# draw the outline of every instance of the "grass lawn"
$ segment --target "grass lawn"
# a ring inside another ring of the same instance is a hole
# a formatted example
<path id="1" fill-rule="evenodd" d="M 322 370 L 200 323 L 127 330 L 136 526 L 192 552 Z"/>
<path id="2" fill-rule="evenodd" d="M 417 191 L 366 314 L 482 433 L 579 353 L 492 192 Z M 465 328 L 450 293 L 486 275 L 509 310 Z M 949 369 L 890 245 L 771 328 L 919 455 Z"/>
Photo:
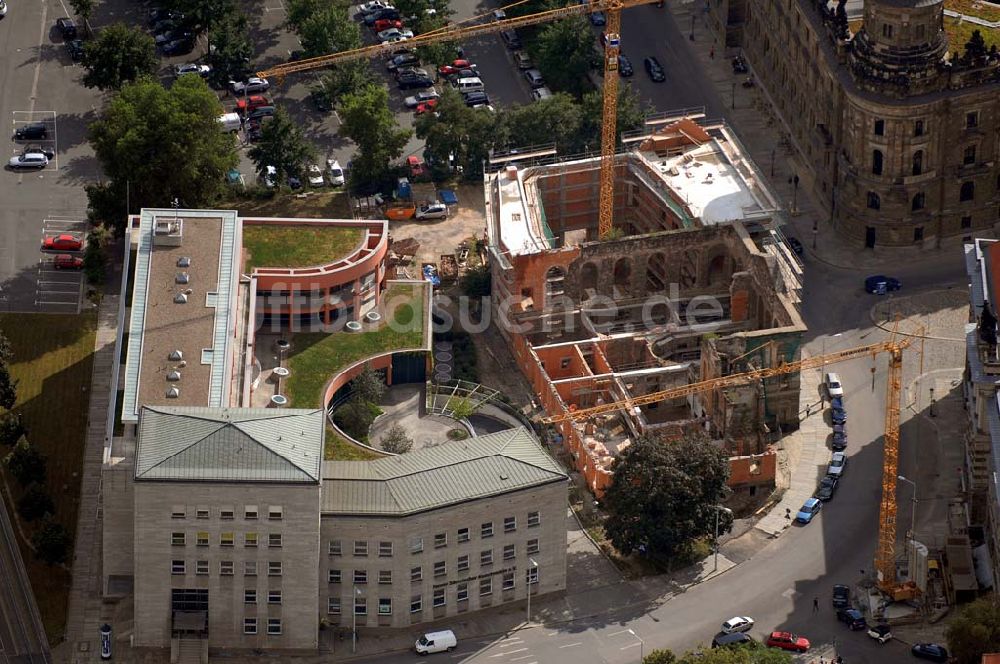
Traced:
<path id="1" fill-rule="evenodd" d="M 292 352 L 288 361 L 291 374 L 286 385 L 291 407 L 300 408 L 319 407 L 323 388 L 330 379 L 343 368 L 365 358 L 392 350 L 424 347 L 423 286 L 396 284 L 382 294 L 384 305 L 394 307 L 388 316 L 392 321 L 384 323 L 376 330 L 356 333 L 343 331 L 331 333 L 298 333 L 292 340 Z"/>
<path id="2" fill-rule="evenodd" d="M 243 231 L 243 243 L 248 255 L 244 271 L 249 272 L 255 267 L 273 267 L 282 268 L 305 267 L 335 262 L 357 248 L 364 234 L 364 229 L 308 225 L 283 226 L 279 225 L 245 225 Z"/>
<path id="3" fill-rule="evenodd" d="M 28 440 L 47 456 L 48 488 L 56 507 L 56 520 L 72 534 L 76 528 L 83 454 L 97 316 L 90 314 L 81 316 L 0 314 L 0 328 L 10 340 L 14 355 L 11 373 L 18 381 L 18 399 L 15 409 L 21 412 L 28 430 Z M 21 542 L 22 552 L 49 639 L 54 642 L 64 634 L 70 582 L 70 575 L 66 570 L 37 563 L 25 543 Z M 19 488 L 13 478 L 7 476 L 8 484 L 17 495 Z M 24 523 L 25 531 L 31 535 L 33 524 Z"/>
<path id="4" fill-rule="evenodd" d="M 286 192 L 278 193 L 272 198 L 237 198 L 220 203 L 220 209 L 236 209 L 242 217 L 293 217 L 316 218 L 351 219 L 352 215 L 349 196 L 345 191 L 329 189 L 315 191 L 311 190 L 303 194 L 295 194 Z"/>
<path id="5" fill-rule="evenodd" d="M 336 433 L 334 429 L 328 425 L 326 431 L 324 450 L 324 460 L 370 460 L 382 457 L 378 454 L 352 444 Z"/>
<path id="6" fill-rule="evenodd" d="M 949 50 L 953 53 L 957 51 L 960 55 L 964 52 L 966 43 L 971 39 L 973 31 L 978 29 L 984 38 L 987 49 L 995 43 L 1000 47 L 1000 30 L 987 28 L 946 16 L 944 20 L 944 26 L 949 42 Z"/>
<path id="7" fill-rule="evenodd" d="M 1000 8 L 975 0 L 945 0 L 944 4 L 946 9 L 970 16 L 974 16 L 992 22 L 1000 21 Z M 964 49 L 964 40 L 961 45 Z M 952 50 L 955 50 L 953 43 Z"/>

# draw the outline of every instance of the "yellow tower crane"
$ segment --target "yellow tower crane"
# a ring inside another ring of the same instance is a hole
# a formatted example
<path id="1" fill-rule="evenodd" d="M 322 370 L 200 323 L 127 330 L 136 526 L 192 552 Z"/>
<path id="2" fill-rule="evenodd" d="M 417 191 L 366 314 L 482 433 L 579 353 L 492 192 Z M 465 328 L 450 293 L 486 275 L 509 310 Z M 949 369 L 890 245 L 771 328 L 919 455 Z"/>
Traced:
<path id="1" fill-rule="evenodd" d="M 280 81 L 287 75 L 319 69 L 340 63 L 383 56 L 403 46 L 409 48 L 449 41 L 457 41 L 473 37 L 604 10 L 607 18 L 605 34 L 603 102 L 598 230 L 600 238 L 606 238 L 612 229 L 614 170 L 616 142 L 618 75 L 618 56 L 620 48 L 620 13 L 622 9 L 653 3 L 660 0 L 592 0 L 584 4 L 575 4 L 524 16 L 472 25 L 462 25 L 477 20 L 488 21 L 488 15 L 482 15 L 416 36 L 404 42 L 378 44 L 274 66 L 256 73 L 261 77 L 272 77 Z"/>
<path id="2" fill-rule="evenodd" d="M 544 418 L 543 422 L 549 424 L 585 420 L 595 416 L 625 410 L 630 411 L 638 406 L 746 384 L 761 380 L 868 356 L 874 358 L 883 353 L 889 353 L 889 369 L 887 381 L 881 504 L 879 514 L 879 527 L 875 566 L 881 590 L 899 600 L 914 593 L 912 586 L 902 586 L 897 583 L 895 565 L 896 516 L 897 511 L 896 490 L 898 458 L 900 403 L 902 375 L 902 353 L 913 341 L 908 338 L 896 339 L 896 329 L 888 341 L 848 349 L 765 368 L 724 376 L 627 399 L 572 411 Z"/>

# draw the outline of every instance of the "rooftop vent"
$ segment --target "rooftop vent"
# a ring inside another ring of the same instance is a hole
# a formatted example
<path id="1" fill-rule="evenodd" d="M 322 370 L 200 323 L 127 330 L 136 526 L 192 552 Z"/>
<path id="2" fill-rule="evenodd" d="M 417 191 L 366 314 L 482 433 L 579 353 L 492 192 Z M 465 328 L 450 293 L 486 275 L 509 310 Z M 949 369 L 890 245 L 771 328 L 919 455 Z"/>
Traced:
<path id="1" fill-rule="evenodd" d="M 188 284 L 190 281 L 190 275 L 186 272 L 180 272 L 175 274 L 175 283 L 180 284 Z"/>
<path id="2" fill-rule="evenodd" d="M 280 408 L 285 407 L 288 403 L 288 399 L 283 395 L 277 394 L 270 397 L 270 406 L 273 407 Z"/>
<path id="3" fill-rule="evenodd" d="M 370 311 L 365 314 L 366 320 L 370 323 L 376 323 L 380 321 L 382 317 L 380 313 L 376 311 Z"/>
<path id="4" fill-rule="evenodd" d="M 171 386 L 166 392 L 166 397 L 172 399 L 179 398 L 180 394 L 179 388 L 175 386 Z"/>
<path id="5" fill-rule="evenodd" d="M 171 382 L 175 382 L 180 381 L 181 377 L 180 371 L 171 371 L 167 373 L 166 379 Z"/>
<path id="6" fill-rule="evenodd" d="M 188 297 L 186 293 L 180 293 L 175 295 L 173 299 L 174 303 L 182 304 L 187 303 Z"/>
<path id="7" fill-rule="evenodd" d="M 191 266 L 191 257 L 186 256 L 178 258 L 176 265 L 180 268 L 187 268 Z"/>
<path id="8" fill-rule="evenodd" d="M 181 350 L 174 350 L 169 353 L 168 358 L 171 361 L 181 361 L 183 358 L 183 354 Z"/>
<path id="9" fill-rule="evenodd" d="M 174 218 L 160 218 L 155 221 L 154 228 L 154 246 L 180 246 L 182 243 L 183 229 L 183 220 Z"/>
<path id="10" fill-rule="evenodd" d="M 345 326 L 348 332 L 359 332 L 362 328 L 362 324 L 357 321 L 348 321 Z"/>

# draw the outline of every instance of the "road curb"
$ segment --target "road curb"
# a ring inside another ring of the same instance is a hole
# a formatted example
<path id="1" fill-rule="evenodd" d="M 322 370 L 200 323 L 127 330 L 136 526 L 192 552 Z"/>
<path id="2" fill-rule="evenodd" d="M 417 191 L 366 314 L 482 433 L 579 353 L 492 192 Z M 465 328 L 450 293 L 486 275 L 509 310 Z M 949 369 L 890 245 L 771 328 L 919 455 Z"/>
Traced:
<path id="1" fill-rule="evenodd" d="M 944 337 L 929 335 L 920 335 L 904 331 L 895 331 L 895 335 L 917 339 L 941 341 L 948 341 L 966 344 L 967 339 L 963 338 Z M 871 305 L 869 309 L 869 319 L 874 326 L 886 332 L 893 332 L 892 328 L 887 326 L 890 321 L 882 321 L 878 315 L 878 308 L 885 303 L 880 301 Z M 950 287 L 946 289 L 937 289 L 919 293 L 920 296 L 954 292 Z M 904 296 L 908 300 L 917 296 L 916 294 Z"/>

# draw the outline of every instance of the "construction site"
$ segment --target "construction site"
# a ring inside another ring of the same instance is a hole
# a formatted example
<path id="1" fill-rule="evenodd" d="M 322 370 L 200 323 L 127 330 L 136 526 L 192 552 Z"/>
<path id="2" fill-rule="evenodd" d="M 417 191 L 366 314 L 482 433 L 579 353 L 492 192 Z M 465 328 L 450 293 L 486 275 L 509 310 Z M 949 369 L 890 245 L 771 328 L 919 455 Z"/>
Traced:
<path id="1" fill-rule="evenodd" d="M 691 115 L 652 119 L 641 133 L 626 137 L 626 149 L 614 158 L 613 228 L 599 233 L 598 195 L 602 159 L 559 160 L 554 158 L 502 163 L 485 176 L 486 216 L 493 284 L 492 307 L 496 322 L 549 418 L 556 417 L 559 434 L 591 491 L 599 497 L 610 483 L 613 458 L 640 436 L 675 437 L 702 430 L 730 454 L 730 486 L 737 494 L 764 495 L 774 486 L 776 470 L 775 440 L 798 425 L 799 373 L 613 410 L 590 417 L 576 417 L 573 413 L 744 371 L 774 367 L 799 360 L 805 327 L 798 311 L 801 265 L 780 234 L 782 215 L 777 199 L 728 126 Z"/>

